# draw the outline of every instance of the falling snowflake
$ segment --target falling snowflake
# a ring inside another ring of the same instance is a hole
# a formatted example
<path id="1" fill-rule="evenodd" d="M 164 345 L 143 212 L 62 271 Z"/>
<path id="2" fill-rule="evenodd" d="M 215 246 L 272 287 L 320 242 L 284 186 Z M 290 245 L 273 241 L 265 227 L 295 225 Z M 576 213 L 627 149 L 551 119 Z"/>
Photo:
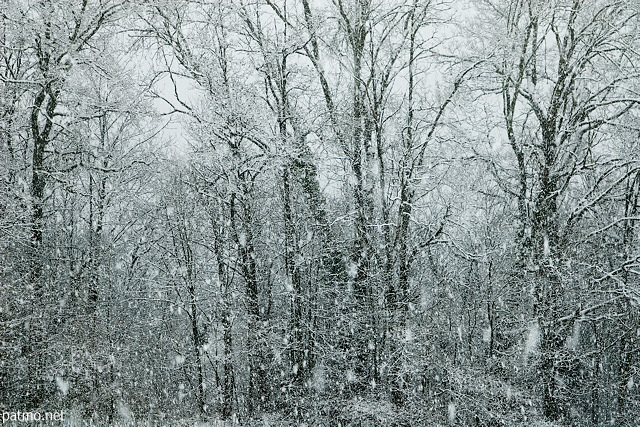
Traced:
<path id="1" fill-rule="evenodd" d="M 537 351 L 540 339 L 540 329 L 538 324 L 539 323 L 535 322 L 530 325 L 527 337 L 525 344 L 525 357 Z"/>
<path id="2" fill-rule="evenodd" d="M 66 381 L 61 377 L 57 376 L 56 379 L 56 384 L 58 388 L 63 395 L 67 394 L 70 387 L 70 382 Z"/>
<path id="3" fill-rule="evenodd" d="M 448 405 L 448 416 L 450 424 L 454 424 L 455 423 L 456 415 L 456 408 L 455 403 L 451 402 Z"/>

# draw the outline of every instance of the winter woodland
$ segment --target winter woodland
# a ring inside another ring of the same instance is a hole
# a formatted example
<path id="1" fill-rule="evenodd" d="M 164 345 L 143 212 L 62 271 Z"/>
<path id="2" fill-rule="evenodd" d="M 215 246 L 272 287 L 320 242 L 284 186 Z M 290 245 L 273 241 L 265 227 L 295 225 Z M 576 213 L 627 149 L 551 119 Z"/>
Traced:
<path id="1" fill-rule="evenodd" d="M 549 426 L 637 425 L 640 415 L 640 61 L 640 1 L 629 0 L 3 0 L 0 5 L 0 411 L 64 411 L 66 425 Z"/>

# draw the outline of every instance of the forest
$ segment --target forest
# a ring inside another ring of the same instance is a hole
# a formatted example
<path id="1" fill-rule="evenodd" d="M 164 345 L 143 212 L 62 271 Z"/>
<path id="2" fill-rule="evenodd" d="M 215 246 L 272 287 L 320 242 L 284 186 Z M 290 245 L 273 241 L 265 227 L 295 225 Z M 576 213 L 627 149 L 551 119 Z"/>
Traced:
<path id="1" fill-rule="evenodd" d="M 640 1 L 634 0 L 3 0 L 0 4 L 0 411 L 64 411 L 64 421 L 52 425 L 354 426 L 635 426 L 640 418 Z"/>

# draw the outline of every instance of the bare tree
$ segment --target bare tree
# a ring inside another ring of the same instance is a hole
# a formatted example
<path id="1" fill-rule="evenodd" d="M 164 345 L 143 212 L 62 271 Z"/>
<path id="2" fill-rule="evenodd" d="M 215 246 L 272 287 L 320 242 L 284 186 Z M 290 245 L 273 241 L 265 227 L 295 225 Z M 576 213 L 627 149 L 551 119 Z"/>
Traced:
<path id="1" fill-rule="evenodd" d="M 532 282 L 534 328 L 540 328 L 540 365 L 543 411 L 549 419 L 558 420 L 566 416 L 567 394 L 559 380 L 569 374 L 568 367 L 563 367 L 564 342 L 578 316 L 580 305 L 589 304 L 569 294 L 570 276 L 565 266 L 575 255 L 570 249 L 570 243 L 586 213 L 602 202 L 625 180 L 628 173 L 635 174 L 635 166 L 621 176 L 617 173 L 630 166 L 628 161 L 613 158 L 603 161 L 608 165 L 602 169 L 598 144 L 606 133 L 613 131 L 623 118 L 636 108 L 639 100 L 633 94 L 633 82 L 637 75 L 632 65 L 630 30 L 635 27 L 637 11 L 622 2 L 562 2 L 552 5 L 534 1 L 487 2 L 505 31 L 504 51 L 498 54 L 499 62 L 493 62 L 494 72 L 499 76 L 505 131 L 517 165 L 516 189 L 510 190 L 517 200 L 520 224 L 519 239 L 521 267 L 530 271 L 522 277 Z M 597 172 L 577 201 L 571 201 L 568 196 L 577 190 L 575 182 Z"/>

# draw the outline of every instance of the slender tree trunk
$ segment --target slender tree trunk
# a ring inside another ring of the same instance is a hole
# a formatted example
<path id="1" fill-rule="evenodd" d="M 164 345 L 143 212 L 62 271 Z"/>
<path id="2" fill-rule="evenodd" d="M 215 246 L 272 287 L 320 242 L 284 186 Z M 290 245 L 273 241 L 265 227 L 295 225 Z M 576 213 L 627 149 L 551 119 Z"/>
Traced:
<path id="1" fill-rule="evenodd" d="M 638 351 L 636 334 L 634 332 L 637 328 L 638 323 L 637 310 L 629 301 L 619 301 L 617 309 L 618 313 L 626 313 L 629 319 L 628 323 L 624 323 L 619 345 L 620 351 L 617 377 L 618 387 L 616 400 L 617 404 L 616 413 L 617 411 L 616 421 L 624 419 L 629 397 L 629 383 L 633 374 L 632 367 Z M 638 200 L 640 196 L 640 173 L 630 174 L 630 170 L 626 170 L 628 175 L 625 202 L 625 219 L 624 223 L 623 248 L 623 263 L 627 263 L 633 258 L 636 232 L 634 219 L 638 214 Z M 629 269 L 624 267 L 622 281 L 625 287 L 629 285 Z"/>
<path id="2" fill-rule="evenodd" d="M 196 395 L 198 410 L 200 415 L 204 415 L 206 412 L 205 399 L 205 391 L 202 356 L 203 334 L 197 320 L 198 316 L 197 312 L 198 308 L 194 282 L 190 281 L 188 285 L 188 289 L 190 310 L 190 317 L 192 337 L 192 353 L 194 358 L 196 371 L 196 378 L 197 382 L 196 387 Z"/>
<path id="3" fill-rule="evenodd" d="M 226 261 L 223 254 L 223 243 L 221 233 L 214 221 L 214 248 L 217 265 L 218 278 L 221 286 L 220 292 L 222 296 L 222 304 L 220 316 L 223 332 L 222 393 L 222 405 L 221 414 L 223 419 L 227 420 L 232 418 L 234 412 L 235 390 L 235 375 L 233 361 L 233 340 L 231 316 L 231 311 L 228 306 L 232 300 L 232 295 L 230 291 L 230 283 L 226 268 Z"/>
<path id="4" fill-rule="evenodd" d="M 265 408 L 264 402 L 270 402 L 270 395 L 267 382 L 264 357 L 265 359 L 263 344 L 260 336 L 265 318 L 264 314 L 260 307 L 257 265 L 252 232 L 250 210 L 245 199 L 239 200 L 237 195 L 233 193 L 230 204 L 230 215 L 231 225 L 234 231 L 234 238 L 238 247 L 238 253 L 241 265 L 241 271 L 245 282 L 247 309 L 247 326 L 248 330 L 247 341 L 247 347 L 249 351 L 249 379 L 247 409 L 250 414 L 260 414 Z M 242 204 L 242 208 L 237 207 L 238 203 Z"/>
<path id="5" fill-rule="evenodd" d="M 38 407 L 47 395 L 47 381 L 42 377 L 46 363 L 44 342 L 47 331 L 47 319 L 42 318 L 43 312 L 41 308 L 46 296 L 44 281 L 43 239 L 45 223 L 44 212 L 46 177 L 46 172 L 44 164 L 44 153 L 49 141 L 53 123 L 52 119 L 57 103 L 58 93 L 52 88 L 54 83 L 49 83 L 39 91 L 34 100 L 34 104 L 31 114 L 30 128 L 34 144 L 32 156 L 31 199 L 32 204 L 29 283 L 33 291 L 33 320 L 30 324 L 27 349 L 30 359 L 28 367 L 28 377 L 33 391 L 27 402 L 33 407 Z M 45 116 L 43 124 L 40 116 Z"/>

